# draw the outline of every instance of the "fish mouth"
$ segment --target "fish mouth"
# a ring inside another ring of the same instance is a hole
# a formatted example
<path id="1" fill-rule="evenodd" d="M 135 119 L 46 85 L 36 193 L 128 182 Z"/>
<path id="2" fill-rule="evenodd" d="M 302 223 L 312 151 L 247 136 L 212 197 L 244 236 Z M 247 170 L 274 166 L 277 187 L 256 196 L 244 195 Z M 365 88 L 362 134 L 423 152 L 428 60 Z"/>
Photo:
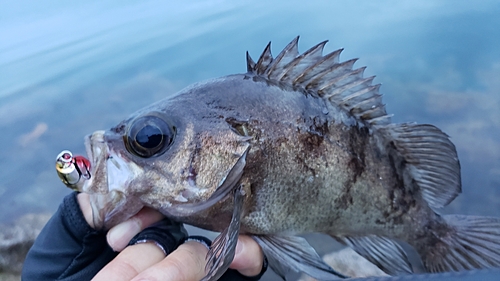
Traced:
<path id="1" fill-rule="evenodd" d="M 102 184 L 107 182 L 107 168 L 105 164 L 109 154 L 108 149 L 104 137 L 105 131 L 97 131 L 92 134 L 85 137 L 85 146 L 88 158 L 91 163 L 91 178 L 87 181 L 86 181 L 82 190 L 87 193 L 91 194 L 96 193 L 107 193 L 109 190 L 107 184 Z"/>
<path id="2" fill-rule="evenodd" d="M 95 229 L 109 228 L 124 220 L 138 212 L 140 208 L 130 208 L 125 212 L 123 212 L 127 204 L 127 199 L 124 191 L 133 177 L 128 161 L 115 153 L 107 144 L 105 131 L 97 131 L 92 134 L 85 137 L 85 146 L 88 158 L 91 163 L 91 178 L 83 184 L 82 192 L 89 194 L 94 226 Z M 135 213 L 130 212 L 135 211 Z"/>
<path id="3" fill-rule="evenodd" d="M 95 159 L 95 155 L 99 154 L 94 152 L 94 147 L 93 142 L 97 140 L 99 137 L 99 142 L 102 143 L 104 142 L 104 132 L 102 131 L 97 131 L 92 134 L 84 136 L 84 144 L 86 152 L 88 158 L 91 163 L 91 167 L 94 168 L 96 163 Z"/>

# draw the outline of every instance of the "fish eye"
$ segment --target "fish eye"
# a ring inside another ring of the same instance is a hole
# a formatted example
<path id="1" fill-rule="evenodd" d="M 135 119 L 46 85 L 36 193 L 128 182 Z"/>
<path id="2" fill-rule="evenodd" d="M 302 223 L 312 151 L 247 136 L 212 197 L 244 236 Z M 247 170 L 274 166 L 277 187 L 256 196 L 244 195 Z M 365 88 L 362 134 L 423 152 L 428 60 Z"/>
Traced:
<path id="1" fill-rule="evenodd" d="M 173 141 L 175 133 L 175 128 L 173 128 L 163 119 L 157 116 L 150 115 L 140 117 L 132 121 L 132 123 L 128 130 L 124 140 L 127 150 L 131 153 L 144 158 L 147 158 L 160 155 L 167 150 Z"/>

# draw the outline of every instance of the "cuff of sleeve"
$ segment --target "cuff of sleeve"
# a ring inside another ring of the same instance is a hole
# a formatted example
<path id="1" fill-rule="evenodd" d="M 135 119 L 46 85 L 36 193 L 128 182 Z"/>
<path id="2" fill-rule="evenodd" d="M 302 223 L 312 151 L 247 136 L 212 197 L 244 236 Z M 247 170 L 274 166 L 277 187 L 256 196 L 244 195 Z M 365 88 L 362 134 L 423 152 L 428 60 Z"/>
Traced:
<path id="1" fill-rule="evenodd" d="M 93 232 L 98 232 L 89 226 L 85 219 L 83 214 L 80 208 L 77 198 L 78 192 L 73 192 L 64 198 L 62 205 L 60 206 L 62 215 L 62 220 L 66 227 L 70 232 L 72 236 L 73 236 L 79 240 L 82 240 L 88 233 Z"/>

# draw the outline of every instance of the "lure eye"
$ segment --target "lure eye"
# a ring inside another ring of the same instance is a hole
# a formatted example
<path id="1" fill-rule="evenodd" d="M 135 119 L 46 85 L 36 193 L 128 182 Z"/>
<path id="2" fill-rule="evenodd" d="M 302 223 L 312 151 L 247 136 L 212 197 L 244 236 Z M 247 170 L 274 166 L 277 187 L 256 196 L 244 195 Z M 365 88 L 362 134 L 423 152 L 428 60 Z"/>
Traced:
<path id="1" fill-rule="evenodd" d="M 175 130 L 164 120 L 156 116 L 143 116 L 133 121 L 125 137 L 125 142 L 127 149 L 129 152 L 141 157 L 146 158 L 159 155 L 166 151 L 173 141 L 175 133 Z"/>

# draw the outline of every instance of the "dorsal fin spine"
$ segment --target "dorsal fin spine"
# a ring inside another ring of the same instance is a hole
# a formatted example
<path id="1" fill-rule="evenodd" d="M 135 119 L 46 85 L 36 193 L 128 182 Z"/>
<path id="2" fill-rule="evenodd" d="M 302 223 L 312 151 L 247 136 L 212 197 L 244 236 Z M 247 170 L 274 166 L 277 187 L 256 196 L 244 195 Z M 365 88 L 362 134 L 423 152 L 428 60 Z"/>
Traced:
<path id="1" fill-rule="evenodd" d="M 288 78 L 290 72 L 296 68 L 299 64 L 305 60 L 310 59 L 318 61 L 318 60 L 322 58 L 322 53 L 325 45 L 328 41 L 326 40 L 314 46 L 302 54 L 297 57 L 288 64 L 285 68 L 281 75 L 277 76 L 276 79 L 280 80 Z M 300 74 L 298 77 L 297 76 L 293 82 L 292 80 L 292 84 L 295 84 L 297 79 L 302 76 Z M 300 69 L 302 72 L 303 74 L 304 69 Z"/>
<path id="2" fill-rule="evenodd" d="M 379 103 L 381 103 L 382 97 L 382 95 L 378 94 L 373 94 L 375 95 L 365 100 L 359 102 L 352 106 L 350 111 L 354 114 L 360 114 L 365 111 L 374 107 L 374 104 Z"/>
<path id="3" fill-rule="evenodd" d="M 330 98 L 336 96 L 341 96 L 341 94 L 348 90 L 356 87 L 360 85 L 369 84 L 373 81 L 374 77 L 370 77 L 366 78 L 361 78 L 350 82 L 345 84 L 337 85 L 327 85 L 320 90 L 324 91 L 332 87 L 332 86 L 336 86 L 330 93 L 324 97 Z M 366 88 L 370 85 L 366 85 L 366 86 L 359 90 L 360 91 Z M 350 75 L 344 75 L 347 77 Z M 349 94 L 349 96 L 351 95 L 353 94 Z"/>
<path id="4" fill-rule="evenodd" d="M 256 64 L 251 57 L 248 51 L 246 53 L 247 68 L 247 72 L 249 72 L 249 73 L 253 71 L 254 69 L 255 71 L 255 66 Z"/>
<path id="5" fill-rule="evenodd" d="M 323 85 L 327 84 L 333 79 L 339 76 L 344 74 L 350 70 L 352 70 L 352 66 L 357 59 L 353 59 L 340 63 L 334 64 L 318 73 L 308 81 L 306 82 L 308 87 L 307 88 L 317 89 L 319 91 L 324 92 Z"/>
<path id="6" fill-rule="evenodd" d="M 306 69 L 304 71 L 301 75 L 294 79 L 294 85 L 299 84 L 309 84 L 311 79 L 313 79 L 317 74 L 330 67 L 338 63 L 340 54 L 344 49 L 339 49 L 335 51 L 328 54 L 324 56 L 317 62 Z"/>
<path id="7" fill-rule="evenodd" d="M 320 90 L 324 91 L 325 89 L 333 86 L 334 87 L 341 87 L 353 82 L 355 82 L 362 78 L 363 73 L 365 69 L 365 67 L 363 67 L 344 74 L 332 79 L 326 84 L 323 85 L 320 89 Z M 345 83 L 340 83 L 340 82 L 344 82 Z"/>
<path id="8" fill-rule="evenodd" d="M 343 103 L 350 103 L 357 98 L 361 97 L 364 98 L 369 99 L 378 94 L 378 90 L 381 85 L 382 84 L 375 84 L 377 85 L 373 85 L 365 87 L 357 91 L 356 92 L 342 98 Z M 359 83 L 352 83 L 348 86 L 356 87 L 358 85 L 362 85 L 364 84 L 362 80 L 358 80 L 360 81 L 355 81 Z M 373 94 L 369 96 L 365 95 L 370 92 Z M 358 103 L 363 101 L 364 100 L 360 100 L 356 102 Z M 372 108 L 376 107 L 375 104 Z M 367 80 L 370 81 L 370 79 Z"/>
<path id="9" fill-rule="evenodd" d="M 377 85 L 366 86 L 346 96 L 341 96 L 343 94 L 351 89 L 351 85 L 346 85 L 341 87 L 336 91 L 328 95 L 329 100 L 334 100 L 345 105 L 349 110 L 356 104 L 364 99 L 370 99 L 373 95 L 377 94 L 378 89 Z M 377 104 L 372 105 L 374 106 L 370 106 L 370 108 L 374 108 Z M 354 100 L 359 97 L 362 100 Z M 363 83 L 359 84 L 363 86 Z M 358 85 L 354 85 L 355 88 Z"/>
<path id="10" fill-rule="evenodd" d="M 391 120 L 390 119 L 392 118 L 393 114 L 388 114 L 367 120 L 366 120 L 370 125 L 375 127 L 378 128 L 380 127 L 385 126 L 388 124 L 390 124 Z"/>
<path id="11" fill-rule="evenodd" d="M 312 47 L 302 54 L 298 53 L 298 43 L 299 37 L 296 37 L 281 51 L 275 59 L 272 57 L 270 41 L 256 64 L 247 54 L 247 68 L 249 72 L 282 85 L 288 84 L 296 89 L 301 89 L 305 93 L 324 98 L 339 106 L 356 117 L 371 124 L 381 125 L 390 123 L 390 119 L 385 110 L 385 105 L 381 103 L 381 98 L 378 92 L 380 85 L 371 85 L 374 77 L 363 78 L 365 67 L 358 68 L 353 70 L 353 66 L 357 59 L 352 59 L 339 63 L 339 56 L 343 49 L 340 49 L 322 56 L 323 49 L 327 41 L 322 42 Z"/>
<path id="12" fill-rule="evenodd" d="M 366 120 L 385 115 L 385 105 L 382 104 L 382 105 L 376 107 L 359 114 L 359 118 L 363 120 Z"/>
<path id="13" fill-rule="evenodd" d="M 273 76 L 273 71 L 281 65 L 284 66 L 288 64 L 290 62 L 296 57 L 298 53 L 297 46 L 298 44 L 299 36 L 298 36 L 288 44 L 278 55 L 272 62 L 267 69 L 264 75 L 266 75 L 270 77 Z M 282 62 L 282 61 L 290 57 L 289 61 Z"/>
<path id="14" fill-rule="evenodd" d="M 271 42 L 269 42 L 264 51 L 260 57 L 255 67 L 256 73 L 259 75 L 263 75 L 265 72 L 267 68 L 272 61 L 273 59 L 271 51 Z"/>

